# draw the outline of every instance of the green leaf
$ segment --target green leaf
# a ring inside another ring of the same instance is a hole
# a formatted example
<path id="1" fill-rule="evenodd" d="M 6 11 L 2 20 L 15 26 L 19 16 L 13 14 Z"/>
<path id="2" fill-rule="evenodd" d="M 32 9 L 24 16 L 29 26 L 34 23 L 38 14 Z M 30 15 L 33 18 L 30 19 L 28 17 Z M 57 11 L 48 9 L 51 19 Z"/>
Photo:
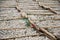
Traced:
<path id="1" fill-rule="evenodd" d="M 26 26 L 30 26 L 30 22 L 29 22 L 28 18 L 24 18 L 22 19 L 26 22 Z"/>

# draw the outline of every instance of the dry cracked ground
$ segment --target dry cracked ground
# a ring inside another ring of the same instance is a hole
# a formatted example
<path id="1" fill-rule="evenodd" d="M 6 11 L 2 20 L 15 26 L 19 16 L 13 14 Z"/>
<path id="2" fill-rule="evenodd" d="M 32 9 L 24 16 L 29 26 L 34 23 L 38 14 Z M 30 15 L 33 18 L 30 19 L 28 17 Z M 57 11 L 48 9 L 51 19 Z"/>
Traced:
<path id="1" fill-rule="evenodd" d="M 0 40 L 52 40 L 50 38 L 45 35 L 43 34 L 45 33 L 39 32 L 38 32 L 32 28 L 31 27 L 27 27 L 26 24 L 25 20 L 22 19 L 21 14 L 21 13 L 26 12 L 24 13 L 28 14 L 28 18 L 30 18 L 34 23 L 37 27 L 41 27 L 46 28 L 47 31 L 52 34 L 58 39 L 56 40 L 60 40 L 60 0 L 0 0 Z M 18 7 L 18 9 L 15 8 Z"/>

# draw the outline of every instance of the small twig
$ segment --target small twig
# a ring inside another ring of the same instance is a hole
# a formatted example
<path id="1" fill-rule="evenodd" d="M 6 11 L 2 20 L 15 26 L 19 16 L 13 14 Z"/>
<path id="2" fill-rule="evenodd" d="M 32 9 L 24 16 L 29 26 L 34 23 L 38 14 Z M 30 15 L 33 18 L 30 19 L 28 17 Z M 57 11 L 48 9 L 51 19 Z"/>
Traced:
<path id="1" fill-rule="evenodd" d="M 19 12 L 21 12 L 21 10 L 16 7 L 14 8 Z"/>
<path id="2" fill-rule="evenodd" d="M 44 5 L 40 5 L 38 1 L 39 6 L 46 10 L 48 10 L 55 14 L 57 14 L 55 11 L 48 7 L 47 9 Z"/>
<path id="3" fill-rule="evenodd" d="M 31 20 L 28 19 L 32 26 L 32 28 L 37 29 L 35 30 L 41 31 L 47 35 L 49 36 L 49 38 L 53 39 L 51 40 L 56 40 L 55 36 L 54 35 L 50 33 L 46 30 L 43 28 L 38 27 L 35 25 L 34 24 Z M 25 14 L 27 13 L 22 13 L 22 17 L 27 18 L 29 17 Z"/>
<path id="4" fill-rule="evenodd" d="M 45 9 L 46 10 L 48 10 L 55 14 L 57 14 L 55 11 L 50 8 L 47 8 L 43 6 L 39 6 Z"/>
<path id="5" fill-rule="evenodd" d="M 30 21 L 33 27 L 34 28 L 39 31 L 42 32 L 52 40 L 56 40 L 56 37 L 52 34 L 48 32 L 48 31 L 41 27 L 41 29 L 39 26 L 39 28 L 35 25 L 34 25 L 32 21 Z"/>
<path id="6" fill-rule="evenodd" d="M 44 34 L 52 40 L 57 40 L 55 36 L 54 35 L 50 33 L 46 30 L 44 28 L 40 28 L 40 30 L 44 33 L 46 33 Z"/>

